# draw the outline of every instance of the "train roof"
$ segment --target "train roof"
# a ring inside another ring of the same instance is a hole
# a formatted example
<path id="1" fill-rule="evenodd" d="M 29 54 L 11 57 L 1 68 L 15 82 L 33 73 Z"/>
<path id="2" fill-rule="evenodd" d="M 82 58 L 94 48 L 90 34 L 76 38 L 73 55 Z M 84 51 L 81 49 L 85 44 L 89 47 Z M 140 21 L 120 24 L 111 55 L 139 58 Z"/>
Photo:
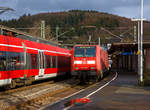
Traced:
<path id="1" fill-rule="evenodd" d="M 1 36 L 2 35 L 7 35 L 7 32 L 12 32 L 13 36 L 19 38 L 32 41 L 42 43 L 51 45 L 55 46 L 59 44 L 58 43 L 54 41 L 50 41 L 43 39 L 42 38 L 33 36 L 28 33 L 17 30 L 13 28 L 9 28 L 5 26 L 0 25 Z"/>
<path id="2" fill-rule="evenodd" d="M 84 47 L 89 46 L 96 46 L 100 47 L 103 51 L 108 51 L 99 45 L 74 45 L 74 47 L 81 46 L 86 46 Z"/>

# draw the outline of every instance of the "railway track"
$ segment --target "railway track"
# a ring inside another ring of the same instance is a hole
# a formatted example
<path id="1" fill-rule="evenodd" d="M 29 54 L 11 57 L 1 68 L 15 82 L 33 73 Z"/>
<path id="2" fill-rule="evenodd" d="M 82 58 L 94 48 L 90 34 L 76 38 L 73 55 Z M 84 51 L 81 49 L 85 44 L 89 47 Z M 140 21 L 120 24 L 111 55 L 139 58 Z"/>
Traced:
<path id="1" fill-rule="evenodd" d="M 90 87 L 91 87 L 96 83 L 91 83 L 83 85 L 79 84 L 79 81 L 74 79 L 64 79 L 66 80 L 56 81 L 50 81 L 37 84 L 29 86 L 27 86 L 23 87 L 0 92 L 0 110 L 35 110 L 40 109 L 44 107 L 48 104 L 51 104 L 56 102 L 57 101 L 62 99 L 67 96 L 77 92 L 83 89 Z"/>
<path id="2" fill-rule="evenodd" d="M 57 82 L 69 80 L 68 79 L 67 77 L 62 77 L 60 78 L 59 76 L 58 78 L 50 79 L 39 81 L 37 81 L 33 82 L 33 84 L 26 86 L 27 85 L 23 86 L 19 86 L 13 89 L 9 89 L 2 87 L 0 89 L 0 96 L 5 95 L 11 94 L 12 93 L 19 92 L 30 89 L 40 86 L 43 86 L 48 84 L 52 84 Z"/>
<path id="3" fill-rule="evenodd" d="M 1 91 L 0 94 L 0 110 L 11 109 L 11 110 L 16 109 L 17 109 L 18 105 L 21 105 L 27 102 L 31 102 L 38 99 L 39 101 L 39 97 L 43 97 L 45 95 L 46 97 L 46 94 L 50 94 L 55 92 L 55 93 L 60 90 L 64 90 L 63 89 L 71 87 L 72 84 L 75 83 L 73 80 L 65 80 L 63 81 L 57 82 L 51 81 L 38 84 L 34 85 L 28 86 L 23 87 L 10 90 L 5 91 Z"/>
<path id="4" fill-rule="evenodd" d="M 52 84 L 55 82 L 53 81 L 48 81 L 50 82 L 45 82 L 37 84 L 34 84 L 29 86 L 25 86 L 13 89 L 8 89 L 8 90 L 3 88 L 3 90 L 1 90 L 0 95 L 0 96 L 4 95 L 8 95 L 16 92 L 19 92 L 30 89 L 40 86 L 42 86 L 48 84 Z"/>
<path id="5" fill-rule="evenodd" d="M 19 91 L 14 90 L 16 91 L 11 90 L 5 94 L 1 95 L 0 98 L 0 110 L 17 110 L 15 109 L 22 110 L 35 110 L 40 109 L 48 104 L 53 103 L 57 101 L 62 99 L 62 98 L 74 93 L 81 90 L 82 89 L 89 87 L 89 85 L 93 85 L 92 84 L 82 85 L 78 85 L 79 82 L 75 80 L 64 80 L 66 81 L 55 82 L 57 83 L 49 82 L 49 83 L 47 82 L 41 85 L 35 85 L 34 87 L 30 87 L 27 89 L 22 89 Z"/>

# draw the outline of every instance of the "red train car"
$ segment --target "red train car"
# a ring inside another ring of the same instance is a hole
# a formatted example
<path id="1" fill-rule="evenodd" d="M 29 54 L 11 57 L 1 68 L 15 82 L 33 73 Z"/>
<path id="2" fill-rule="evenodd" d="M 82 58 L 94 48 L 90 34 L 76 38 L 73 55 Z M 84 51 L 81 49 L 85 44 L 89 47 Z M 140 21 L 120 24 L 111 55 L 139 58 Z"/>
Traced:
<path id="1" fill-rule="evenodd" d="M 8 85 L 10 88 L 14 88 L 18 85 L 28 85 L 32 83 L 33 81 L 54 77 L 64 74 L 67 72 L 68 73 L 70 72 L 71 56 L 70 50 L 51 45 L 49 45 L 44 43 L 36 42 L 36 38 L 31 40 L 23 39 L 21 37 L 17 37 L 2 35 L 0 35 L 0 86 L 4 86 Z"/>
<path id="2" fill-rule="evenodd" d="M 108 53 L 102 49 L 99 45 L 77 45 L 73 47 L 72 54 L 71 69 L 71 73 L 72 75 L 84 80 L 92 78 L 99 79 L 103 77 L 104 73 L 105 72 L 109 69 L 108 58 Z"/>

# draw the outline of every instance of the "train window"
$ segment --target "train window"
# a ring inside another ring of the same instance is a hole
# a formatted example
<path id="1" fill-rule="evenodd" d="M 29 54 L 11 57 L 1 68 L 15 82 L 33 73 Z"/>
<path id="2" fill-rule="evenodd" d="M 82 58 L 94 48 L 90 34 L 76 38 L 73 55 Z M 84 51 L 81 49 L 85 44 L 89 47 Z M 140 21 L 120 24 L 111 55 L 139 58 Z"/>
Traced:
<path id="1" fill-rule="evenodd" d="M 75 47 L 75 49 L 74 56 L 77 57 L 84 57 L 84 48 Z"/>
<path id="2" fill-rule="evenodd" d="M 37 67 L 38 61 L 38 55 L 36 54 L 31 54 L 31 68 L 33 69 L 37 69 L 38 65 Z"/>
<path id="3" fill-rule="evenodd" d="M 68 66 L 69 66 L 68 63 L 69 59 L 67 57 L 63 56 L 59 56 L 58 59 L 58 67 L 60 68 L 64 68 Z"/>
<path id="4" fill-rule="evenodd" d="M 68 60 L 66 62 L 70 62 L 66 64 L 68 65 L 65 67 L 70 67 L 71 61 L 70 57 L 65 58 Z"/>
<path id="5" fill-rule="evenodd" d="M 6 61 L 7 63 L 6 58 L 6 52 L 4 52 L 0 51 L 0 71 L 2 71 L 6 70 Z"/>
<path id="6" fill-rule="evenodd" d="M 59 55 L 58 57 L 58 68 L 62 67 L 61 66 L 61 59 Z"/>
<path id="7" fill-rule="evenodd" d="M 60 56 L 58 56 L 58 68 L 59 68 L 63 67 L 61 66 L 64 65 L 62 61 L 64 59 Z"/>
<path id="8" fill-rule="evenodd" d="M 57 59 L 56 61 L 56 56 L 52 56 L 52 68 L 56 68 L 56 63 Z"/>
<path id="9" fill-rule="evenodd" d="M 95 57 L 96 53 L 96 47 L 91 47 L 93 48 L 86 48 L 85 51 L 85 56 L 88 57 Z"/>
<path id="10" fill-rule="evenodd" d="M 51 67 L 52 62 L 51 64 L 51 58 L 53 58 L 49 55 L 46 55 L 46 68 L 51 68 L 52 66 Z"/>
<path id="11" fill-rule="evenodd" d="M 24 64 L 24 53 L 8 52 L 6 52 L 7 58 L 7 70 L 18 70 L 23 69 L 25 65 Z"/>
<path id="12" fill-rule="evenodd" d="M 50 60 L 51 62 L 51 68 L 55 68 L 52 66 L 54 66 L 53 61 L 53 57 L 55 56 L 51 56 Z"/>
<path id="13" fill-rule="evenodd" d="M 46 55 L 46 68 L 56 68 L 56 56 L 52 56 Z"/>
<path id="14" fill-rule="evenodd" d="M 80 47 L 75 47 L 75 49 L 74 56 L 77 57 L 95 57 L 96 53 L 96 46 L 86 46 L 88 47 L 84 46 L 86 47 L 78 46 Z"/>

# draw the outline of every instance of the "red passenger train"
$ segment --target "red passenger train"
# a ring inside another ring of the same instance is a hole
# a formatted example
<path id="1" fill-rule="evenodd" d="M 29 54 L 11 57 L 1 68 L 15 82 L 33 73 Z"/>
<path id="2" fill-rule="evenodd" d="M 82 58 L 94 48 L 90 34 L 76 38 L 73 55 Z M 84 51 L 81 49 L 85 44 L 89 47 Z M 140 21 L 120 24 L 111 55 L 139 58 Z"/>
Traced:
<path id="1" fill-rule="evenodd" d="M 102 78 L 104 74 L 104 72 L 106 72 L 109 68 L 108 57 L 108 53 L 102 49 L 99 45 L 78 45 L 74 46 L 74 47 L 72 51 L 71 71 L 72 71 L 71 73 L 72 75 L 77 77 L 82 80 L 85 80 L 93 78 L 97 80 L 98 79 Z"/>
<path id="2" fill-rule="evenodd" d="M 31 36 L 32 41 L 30 40 L 20 38 L 22 37 L 17 37 L 2 35 L 0 35 L 0 86 L 4 86 L 8 85 L 10 88 L 14 88 L 18 85 L 28 85 L 32 83 L 33 81 L 48 78 L 55 77 L 62 74 L 69 73 L 70 71 L 71 57 L 70 50 L 47 44 L 39 42 L 36 42 L 36 39 L 32 40 L 34 39 Z"/>

